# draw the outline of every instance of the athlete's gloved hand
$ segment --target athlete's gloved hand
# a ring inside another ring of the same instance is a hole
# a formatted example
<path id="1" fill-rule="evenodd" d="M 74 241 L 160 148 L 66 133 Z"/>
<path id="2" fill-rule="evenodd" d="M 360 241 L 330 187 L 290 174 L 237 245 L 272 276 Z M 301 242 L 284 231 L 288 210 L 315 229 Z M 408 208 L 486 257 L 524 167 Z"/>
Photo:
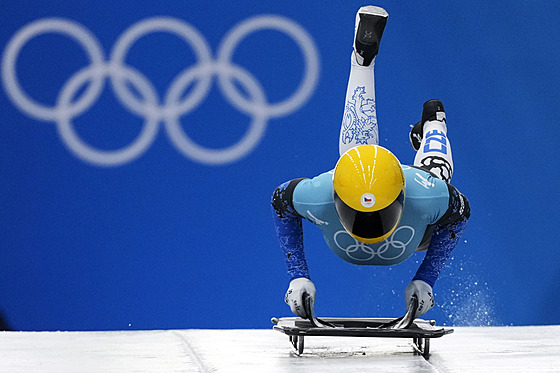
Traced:
<path id="1" fill-rule="evenodd" d="M 407 309 L 413 300 L 413 297 L 415 294 L 418 300 L 418 304 L 414 318 L 416 318 L 424 314 L 435 305 L 432 288 L 429 284 L 421 280 L 413 280 L 407 287 L 405 291 L 405 298 Z"/>
<path id="2" fill-rule="evenodd" d="M 285 301 L 290 307 L 292 312 L 302 318 L 308 318 L 312 315 L 307 315 L 304 305 L 304 301 L 303 297 L 306 292 L 310 297 L 310 303 L 311 307 L 313 307 L 316 294 L 316 290 L 314 285 L 308 278 L 300 277 L 302 278 L 297 278 L 291 281 L 288 289 L 285 296 Z"/>

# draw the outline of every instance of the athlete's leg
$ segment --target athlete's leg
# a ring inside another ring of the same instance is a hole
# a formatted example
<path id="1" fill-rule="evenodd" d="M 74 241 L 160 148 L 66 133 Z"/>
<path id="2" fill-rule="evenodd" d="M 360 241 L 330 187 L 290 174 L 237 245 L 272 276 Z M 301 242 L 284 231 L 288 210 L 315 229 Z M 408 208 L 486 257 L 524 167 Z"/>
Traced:
<path id="1" fill-rule="evenodd" d="M 387 12 L 382 8 L 371 6 L 367 6 L 359 9 L 356 17 L 354 47 L 351 59 L 351 66 L 346 95 L 345 106 L 339 140 L 339 150 L 340 156 L 349 149 L 362 144 L 378 144 L 378 128 L 376 112 L 374 82 L 374 59 L 378 52 L 381 38 L 388 16 Z"/>
<path id="2" fill-rule="evenodd" d="M 426 169 L 444 181 L 450 182 L 453 172 L 453 164 L 451 148 L 447 135 L 446 117 L 443 105 L 439 100 L 428 100 L 423 106 L 422 119 L 411 129 L 410 138 L 413 148 L 417 151 L 414 162 L 415 166 Z"/>
<path id="3" fill-rule="evenodd" d="M 361 144 L 378 144 L 378 127 L 375 102 L 374 79 L 374 61 L 368 66 L 360 66 L 356 61 L 354 53 L 352 53 L 351 69 L 347 88 L 344 111 L 339 140 L 339 153 L 342 154 L 351 148 Z"/>

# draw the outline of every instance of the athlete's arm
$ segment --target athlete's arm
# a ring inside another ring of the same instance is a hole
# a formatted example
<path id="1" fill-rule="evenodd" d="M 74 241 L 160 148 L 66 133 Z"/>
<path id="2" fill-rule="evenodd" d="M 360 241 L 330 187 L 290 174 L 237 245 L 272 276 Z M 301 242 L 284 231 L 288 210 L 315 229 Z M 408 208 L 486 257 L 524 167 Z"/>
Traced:
<path id="1" fill-rule="evenodd" d="M 448 184 L 449 194 L 449 206 L 447 212 L 435 223 L 426 255 L 418 270 L 413 280 L 421 280 L 433 287 L 440 273 L 446 262 L 451 255 L 460 238 L 466 227 L 467 222 L 470 216 L 470 207 L 467 198 L 463 195 L 452 185 Z"/>
<path id="2" fill-rule="evenodd" d="M 291 280 L 302 277 L 309 279 L 309 272 L 305 256 L 303 241 L 302 217 L 297 212 L 294 208 L 292 199 L 294 190 L 297 184 L 304 179 L 294 179 L 283 184 L 276 188 L 272 196 L 272 204 L 273 220 L 280 246 L 282 250 L 287 267 L 288 272 Z"/>

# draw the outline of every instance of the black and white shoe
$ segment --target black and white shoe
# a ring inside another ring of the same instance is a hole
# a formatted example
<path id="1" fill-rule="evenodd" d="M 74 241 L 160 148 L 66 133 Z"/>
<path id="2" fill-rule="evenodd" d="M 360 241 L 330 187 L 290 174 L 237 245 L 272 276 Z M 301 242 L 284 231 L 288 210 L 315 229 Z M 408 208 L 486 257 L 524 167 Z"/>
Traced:
<path id="1" fill-rule="evenodd" d="M 417 151 L 420 147 L 421 142 L 423 138 L 423 128 L 425 123 L 429 121 L 437 121 L 446 122 L 446 117 L 444 108 L 442 102 L 436 99 L 432 99 L 424 103 L 423 106 L 421 121 L 415 124 L 411 130 L 410 135 L 410 141 L 413 149 Z"/>
<path id="2" fill-rule="evenodd" d="M 382 8 L 374 6 L 364 6 L 359 9 L 356 15 L 354 45 L 354 49 L 357 62 L 363 66 L 369 66 L 378 53 L 381 39 L 388 17 L 388 13 Z"/>

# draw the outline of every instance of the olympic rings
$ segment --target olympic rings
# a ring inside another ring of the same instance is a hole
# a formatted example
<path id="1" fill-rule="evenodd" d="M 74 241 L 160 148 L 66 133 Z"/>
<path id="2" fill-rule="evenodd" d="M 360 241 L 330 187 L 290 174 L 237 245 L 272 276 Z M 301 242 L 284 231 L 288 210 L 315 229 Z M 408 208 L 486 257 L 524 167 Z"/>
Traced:
<path id="1" fill-rule="evenodd" d="M 394 231 L 392 235 L 388 238 L 379 246 L 371 246 L 357 240 L 344 230 L 339 231 L 334 234 L 334 241 L 338 248 L 343 251 L 352 259 L 358 261 L 369 261 L 376 257 L 386 260 L 394 260 L 399 258 L 405 253 L 407 246 L 412 240 L 414 238 L 415 232 L 414 228 L 407 226 L 401 226 Z M 410 233 L 410 238 L 405 242 L 394 239 L 396 234 L 403 229 L 407 229 Z M 338 238 L 339 234 L 344 234 L 351 238 L 354 242 L 353 244 L 344 247 L 339 243 Z M 398 251 L 391 250 L 389 249 L 397 249 Z"/>
<path id="2" fill-rule="evenodd" d="M 91 33 L 80 25 L 74 22 L 58 19 L 46 19 L 33 22 L 22 29 L 12 38 L 6 47 L 2 61 L 2 76 L 6 91 L 16 105 L 28 115 L 37 119 L 48 121 L 56 121 L 59 116 L 57 108 L 51 108 L 37 103 L 24 93 L 17 79 L 15 64 L 22 48 L 31 39 L 45 33 L 58 33 L 66 35 L 72 38 L 80 44 L 86 52 L 93 66 L 103 65 L 104 57 L 99 43 Z M 103 80 L 97 80 L 89 88 L 75 105 L 72 111 L 73 115 L 83 112 L 99 94 L 103 86 Z"/>
<path id="3" fill-rule="evenodd" d="M 269 119 L 287 115 L 299 109 L 309 98 L 317 85 L 319 74 L 319 58 L 315 44 L 304 28 L 289 19 L 278 16 L 269 15 L 250 18 L 235 26 L 220 43 L 216 59 L 212 58 L 211 50 L 204 38 L 194 27 L 178 19 L 166 17 L 155 17 L 142 20 L 125 30 L 116 42 L 107 61 L 99 42 L 91 32 L 78 23 L 64 19 L 54 18 L 40 19 L 25 26 L 16 33 L 9 42 L 2 56 L 2 79 L 5 90 L 15 106 L 28 116 L 41 121 L 55 122 L 62 141 L 78 158 L 98 166 L 115 166 L 125 164 L 137 158 L 147 150 L 154 140 L 162 123 L 172 143 L 181 153 L 195 161 L 208 165 L 231 163 L 246 155 L 254 149 L 264 134 Z M 235 48 L 250 34 L 263 29 L 277 30 L 292 38 L 303 52 L 305 64 L 305 75 L 294 93 L 283 101 L 270 104 L 261 85 L 252 74 L 231 61 Z M 70 77 L 61 88 L 55 106 L 50 107 L 34 101 L 22 88 L 17 78 L 16 64 L 21 50 L 32 39 L 46 33 L 56 33 L 67 36 L 80 45 L 91 63 Z M 73 129 L 73 120 L 90 109 L 103 92 L 106 78 L 110 80 L 115 96 L 129 112 L 144 119 L 143 129 L 132 143 L 118 150 L 108 151 L 97 149 L 84 142 Z M 194 142 L 183 130 L 180 119 L 200 105 L 209 93 L 214 75 L 218 79 L 220 90 L 233 107 L 251 117 L 250 127 L 239 141 L 222 149 L 206 148 Z M 154 32 L 163 32 L 177 36 L 193 50 L 197 63 L 179 73 L 171 83 L 164 97 L 160 98 L 151 81 L 143 74 L 125 63 L 130 48 L 142 37 Z M 247 97 L 238 91 L 233 82 L 238 82 L 247 93 Z M 84 91 L 77 100 L 75 95 L 85 86 Z M 187 96 L 182 95 L 194 83 Z"/>

